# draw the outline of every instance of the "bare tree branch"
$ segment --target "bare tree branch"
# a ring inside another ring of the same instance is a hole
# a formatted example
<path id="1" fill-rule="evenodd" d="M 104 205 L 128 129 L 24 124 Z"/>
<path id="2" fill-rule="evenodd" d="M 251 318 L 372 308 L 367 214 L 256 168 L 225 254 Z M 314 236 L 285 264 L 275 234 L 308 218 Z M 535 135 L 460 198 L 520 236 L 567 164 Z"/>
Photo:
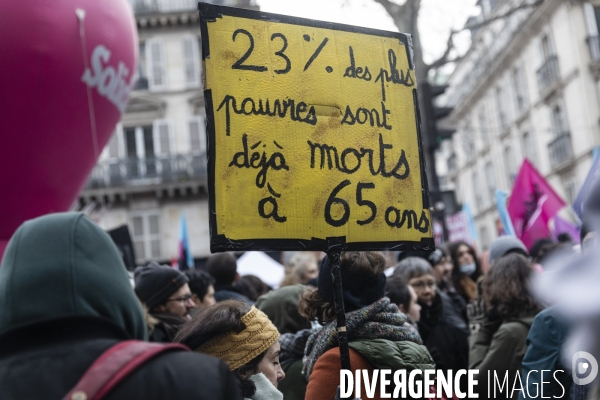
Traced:
<path id="1" fill-rule="evenodd" d="M 449 63 L 448 56 L 449 58 L 450 53 L 454 48 L 453 36 L 458 32 L 452 29 L 448 38 L 447 42 L 446 49 L 442 56 L 432 63 L 425 66 L 429 70 L 439 68 L 445 64 Z"/>
<path id="2" fill-rule="evenodd" d="M 495 21 L 509 17 L 516 12 L 528 8 L 536 7 L 542 4 L 545 0 L 537 0 L 532 3 L 525 3 L 510 9 L 504 13 L 474 24 L 468 25 L 459 30 L 452 30 L 448 38 L 446 49 L 442 56 L 432 63 L 425 66 L 427 72 L 432 69 L 437 69 L 449 63 L 458 61 L 461 57 L 457 57 L 451 60 L 448 58 L 451 52 L 454 48 L 453 37 L 456 33 L 466 30 L 478 29 L 487 25 Z M 378 2 L 380 0 L 374 0 Z"/>
<path id="3" fill-rule="evenodd" d="M 532 3 L 526 3 L 511 9 L 504 13 L 485 20 L 481 22 L 470 25 L 464 27 L 463 30 L 470 29 L 478 29 L 494 21 L 506 18 L 510 16 L 514 13 L 523 9 L 536 7 L 542 4 L 545 0 L 537 0 Z"/>

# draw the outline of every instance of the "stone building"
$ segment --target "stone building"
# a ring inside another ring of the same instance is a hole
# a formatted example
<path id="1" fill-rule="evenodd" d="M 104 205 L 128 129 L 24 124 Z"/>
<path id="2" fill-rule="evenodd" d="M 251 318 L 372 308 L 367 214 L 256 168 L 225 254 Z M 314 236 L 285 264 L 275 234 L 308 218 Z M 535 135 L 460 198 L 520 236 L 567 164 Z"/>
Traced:
<path id="1" fill-rule="evenodd" d="M 472 31 L 472 45 L 449 79 L 449 88 L 439 102 L 445 106 L 451 106 L 455 109 L 445 122 L 458 129 L 452 140 L 444 143 L 437 157 L 438 170 L 446 189 L 455 189 L 460 201 L 468 203 L 474 215 L 478 233 L 479 249 L 486 249 L 498 233 L 498 218 L 494 198 L 496 188 L 510 193 L 521 162 L 526 156 L 568 203 L 572 204 L 591 165 L 593 148 L 600 144 L 600 107 L 599 98 L 600 60 L 600 42 L 598 34 L 600 17 L 600 3 L 575 0 L 546 0 L 533 7 L 523 7 L 514 12 L 508 12 L 532 1 L 512 0 L 479 0 L 483 15 L 470 20 L 467 24 L 509 14 Z"/>
<path id="2" fill-rule="evenodd" d="M 137 264 L 153 260 L 167 261 L 177 256 L 181 214 L 186 216 L 190 248 L 194 258 L 201 259 L 209 255 L 209 239 L 204 100 L 201 81 L 200 30 L 198 21 L 197 2 L 193 0 L 129 0 L 134 10 L 139 36 L 139 62 L 136 81 L 127 109 L 109 143 L 104 150 L 86 186 L 80 195 L 78 208 L 85 211 L 105 229 L 111 229 L 127 223 L 134 245 Z M 214 4 L 257 9 L 252 0 L 212 0 Z"/>

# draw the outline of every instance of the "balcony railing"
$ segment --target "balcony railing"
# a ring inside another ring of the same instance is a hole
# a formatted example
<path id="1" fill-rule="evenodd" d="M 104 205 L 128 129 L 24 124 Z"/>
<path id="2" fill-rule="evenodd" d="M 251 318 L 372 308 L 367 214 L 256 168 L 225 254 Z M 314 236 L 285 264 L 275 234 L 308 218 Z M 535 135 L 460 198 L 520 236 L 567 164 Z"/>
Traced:
<path id="1" fill-rule="evenodd" d="M 551 167 L 555 168 L 559 166 L 565 162 L 571 160 L 573 157 L 572 145 L 570 136 L 570 132 L 563 132 L 548 144 L 548 150 L 550 159 Z"/>
<path id="2" fill-rule="evenodd" d="M 559 74 L 558 61 L 557 56 L 551 56 L 542 66 L 537 72 L 538 84 L 540 92 L 541 93 L 545 92 L 550 86 L 559 80 Z"/>
<path id="3" fill-rule="evenodd" d="M 587 41 L 589 49 L 591 59 L 594 63 L 600 61 L 600 37 L 597 35 L 593 36 L 587 37 Z"/>
<path id="4" fill-rule="evenodd" d="M 129 0 L 135 14 L 172 12 L 189 11 L 196 10 L 198 1 L 196 0 Z"/>
<path id="5" fill-rule="evenodd" d="M 111 160 L 98 163 L 93 170 L 85 189 L 92 189 L 114 187 L 128 187 L 149 184 L 157 184 L 207 179 L 207 160 L 206 153 L 200 154 L 183 154 L 145 159 L 127 159 Z"/>
<path id="6" fill-rule="evenodd" d="M 166 13 L 174 12 L 191 11 L 197 10 L 197 5 L 199 0 L 129 0 L 135 14 Z M 250 8 L 254 7 L 252 0 L 201 0 L 201 1 L 218 5 L 233 6 L 237 7 Z"/>

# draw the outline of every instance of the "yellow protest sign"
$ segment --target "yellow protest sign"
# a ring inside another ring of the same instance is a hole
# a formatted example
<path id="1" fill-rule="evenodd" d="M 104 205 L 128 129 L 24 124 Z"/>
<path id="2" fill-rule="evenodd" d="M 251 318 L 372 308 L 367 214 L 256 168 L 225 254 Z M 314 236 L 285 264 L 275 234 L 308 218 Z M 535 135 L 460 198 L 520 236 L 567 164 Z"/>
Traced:
<path id="1" fill-rule="evenodd" d="M 211 249 L 217 251 L 240 249 L 305 249 L 326 250 L 329 243 L 336 241 L 348 249 L 424 248 L 433 246 L 432 227 L 419 132 L 416 84 L 409 37 L 404 34 L 380 31 L 205 4 L 200 4 L 209 158 Z"/>

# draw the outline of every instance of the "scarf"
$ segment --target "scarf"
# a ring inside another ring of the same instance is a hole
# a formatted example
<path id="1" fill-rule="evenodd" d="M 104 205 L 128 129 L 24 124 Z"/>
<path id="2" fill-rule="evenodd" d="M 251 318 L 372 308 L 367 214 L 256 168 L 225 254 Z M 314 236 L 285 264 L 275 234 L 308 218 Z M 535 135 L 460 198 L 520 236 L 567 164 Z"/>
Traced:
<path id="1" fill-rule="evenodd" d="M 406 316 L 400 312 L 397 306 L 391 303 L 389 298 L 385 297 L 368 306 L 346 314 L 346 324 L 349 341 L 365 339 L 385 339 L 393 341 L 411 341 L 418 344 L 423 344 L 419 334 L 410 324 Z M 333 321 L 325 326 L 319 331 L 312 334 L 307 341 L 303 363 L 303 374 L 308 380 L 315 364 L 320 356 L 330 349 L 338 346 L 337 329 L 337 322 Z"/>

